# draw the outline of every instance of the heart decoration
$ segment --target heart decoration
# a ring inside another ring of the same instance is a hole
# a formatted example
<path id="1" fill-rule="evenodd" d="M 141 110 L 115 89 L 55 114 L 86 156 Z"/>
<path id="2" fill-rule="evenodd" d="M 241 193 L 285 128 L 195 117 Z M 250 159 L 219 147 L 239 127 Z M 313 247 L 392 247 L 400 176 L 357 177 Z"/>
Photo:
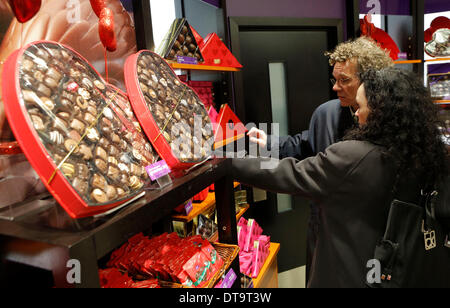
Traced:
<path id="1" fill-rule="evenodd" d="M 103 8 L 100 14 L 99 27 L 99 32 L 100 38 L 102 43 L 108 51 L 113 52 L 117 49 L 117 42 L 115 32 L 114 13 L 108 8 Z"/>
<path id="2" fill-rule="evenodd" d="M 144 50 L 129 57 L 125 64 L 125 80 L 131 103 L 138 119 L 146 134 L 161 158 L 165 160 L 169 167 L 176 170 L 185 169 L 206 160 L 211 156 L 214 139 L 211 121 L 204 105 L 194 90 L 180 81 L 178 77 L 165 60 L 158 55 L 148 50 Z"/>
<path id="3" fill-rule="evenodd" d="M 36 14 L 39 10 L 41 6 L 41 0 L 8 0 L 12 10 L 17 19 L 20 23 L 24 23 L 28 21 L 36 15 Z"/>
<path id="4" fill-rule="evenodd" d="M 12 54 L 5 63 L 2 77 L 11 87 L 3 87 L 3 96 L 6 114 L 15 136 L 28 160 L 60 205 L 74 218 L 91 216 L 114 208 L 141 194 L 144 186 L 149 180 L 144 168 L 156 161 L 157 155 L 143 134 L 126 94 L 106 83 L 98 73 L 87 61 L 74 51 L 57 43 L 43 41 L 30 44 Z"/>
<path id="5" fill-rule="evenodd" d="M 90 0 L 90 3 L 92 8 L 94 12 L 97 16 L 99 18 L 100 18 L 101 12 L 106 6 L 105 0 Z"/>

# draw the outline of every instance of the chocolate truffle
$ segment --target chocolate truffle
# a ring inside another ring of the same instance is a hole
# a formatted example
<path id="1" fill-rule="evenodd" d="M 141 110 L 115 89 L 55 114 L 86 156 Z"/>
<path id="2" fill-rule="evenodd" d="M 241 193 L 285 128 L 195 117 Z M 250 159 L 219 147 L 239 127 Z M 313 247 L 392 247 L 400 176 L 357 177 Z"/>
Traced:
<path id="1" fill-rule="evenodd" d="M 102 190 L 97 188 L 96 190 L 95 188 L 91 194 L 91 198 L 96 201 L 94 202 L 101 203 L 105 203 L 109 201 L 107 196 L 105 192 Z"/>

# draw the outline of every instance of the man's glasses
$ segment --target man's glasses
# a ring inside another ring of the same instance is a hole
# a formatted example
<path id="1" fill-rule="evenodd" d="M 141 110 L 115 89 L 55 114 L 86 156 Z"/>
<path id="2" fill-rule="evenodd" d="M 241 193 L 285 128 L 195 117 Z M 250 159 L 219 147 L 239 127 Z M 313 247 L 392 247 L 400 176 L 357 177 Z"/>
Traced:
<path id="1" fill-rule="evenodd" d="M 337 84 L 337 83 L 342 86 L 344 86 L 350 83 L 352 79 L 353 78 L 348 77 L 346 78 L 341 78 L 337 80 L 333 78 L 330 79 L 331 82 L 333 86 Z"/>

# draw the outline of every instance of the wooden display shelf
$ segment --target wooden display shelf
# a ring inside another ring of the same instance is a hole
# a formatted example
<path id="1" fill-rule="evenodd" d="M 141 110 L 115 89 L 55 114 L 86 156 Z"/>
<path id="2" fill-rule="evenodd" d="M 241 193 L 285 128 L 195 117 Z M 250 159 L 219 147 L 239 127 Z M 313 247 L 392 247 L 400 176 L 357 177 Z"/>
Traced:
<path id="1" fill-rule="evenodd" d="M 242 135 L 239 135 L 214 143 L 214 148 L 215 150 L 224 146 L 228 145 L 228 144 L 236 141 L 241 139 L 245 137 L 245 134 L 240 134 Z"/>
<path id="2" fill-rule="evenodd" d="M 176 62 L 168 61 L 169 65 L 174 69 L 193 70 L 214 71 L 236 72 L 240 72 L 240 69 L 232 67 L 217 66 L 213 66 L 201 64 L 195 64 L 197 65 L 189 64 L 181 64 Z"/>
<path id="3" fill-rule="evenodd" d="M 413 64 L 422 63 L 422 60 L 418 59 L 416 60 L 400 60 L 394 61 L 394 64 Z"/>
<path id="4" fill-rule="evenodd" d="M 47 270 L 53 273 L 54 287 L 69 287 L 86 288 L 100 287 L 98 272 L 98 261 L 106 256 L 125 242 L 133 235 L 147 230 L 155 223 L 170 215 L 177 206 L 214 183 L 215 188 L 218 230 L 218 236 L 221 243 L 237 245 L 237 230 L 235 216 L 235 207 L 233 183 L 230 173 L 231 167 L 231 159 L 213 159 L 184 176 L 172 179 L 172 184 L 157 190 L 146 190 L 145 196 L 108 217 L 91 218 L 72 220 L 63 212 L 63 216 L 57 215 L 59 206 L 55 202 L 55 206 L 40 213 L 28 215 L 17 221 L 0 220 L 0 263 L 9 261 Z M 67 266 L 69 260 L 79 260 L 83 267 L 81 280 L 81 284 L 71 284 L 67 279 L 70 270 Z M 59 229 L 51 226 L 62 220 L 65 224 Z M 235 261 L 232 266 L 235 272 L 239 272 L 239 262 Z"/>
<path id="5" fill-rule="evenodd" d="M 434 103 L 438 105 L 448 105 L 450 104 L 450 100 L 435 100 Z"/>
<path id="6" fill-rule="evenodd" d="M 270 243 L 270 251 L 269 255 L 264 264 L 257 278 L 254 278 L 253 281 L 254 288 L 278 288 L 278 272 L 277 259 L 277 255 L 280 249 L 280 243 Z"/>
<path id="7" fill-rule="evenodd" d="M 430 59 L 424 61 L 426 62 L 433 62 L 446 61 L 450 61 L 450 58 L 446 57 L 447 58 L 442 58 Z"/>
<path id="8" fill-rule="evenodd" d="M 176 221 L 179 221 L 187 223 L 191 221 L 196 217 L 201 214 L 208 211 L 211 207 L 215 206 L 216 202 L 215 194 L 214 192 L 210 192 L 207 197 L 203 202 L 199 203 L 193 203 L 193 208 L 189 214 L 187 215 L 172 215 L 172 219 Z M 234 182 L 233 186 L 235 188 L 241 184 L 237 182 Z"/>

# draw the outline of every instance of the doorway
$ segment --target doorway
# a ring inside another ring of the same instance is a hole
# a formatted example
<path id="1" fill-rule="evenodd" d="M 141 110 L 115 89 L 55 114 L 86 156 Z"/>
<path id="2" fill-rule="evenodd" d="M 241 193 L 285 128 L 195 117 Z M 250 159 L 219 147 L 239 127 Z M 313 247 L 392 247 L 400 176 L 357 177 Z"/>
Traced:
<path id="1" fill-rule="evenodd" d="M 342 41 L 342 19 L 318 19 L 264 18 L 230 17 L 230 36 L 232 52 L 244 67 L 242 71 L 233 75 L 235 112 L 244 123 L 269 123 L 267 133 L 271 134 L 270 123 L 279 122 L 279 135 L 294 135 L 308 129 L 310 119 L 313 112 L 320 104 L 335 98 L 330 82 L 332 70 L 323 52 L 331 50 Z M 306 233 L 311 201 L 298 197 L 267 193 L 267 199 L 253 204 L 247 216 L 255 219 L 264 228 L 264 234 L 271 236 L 271 240 L 281 244 L 278 260 L 279 273 L 306 265 Z"/>

